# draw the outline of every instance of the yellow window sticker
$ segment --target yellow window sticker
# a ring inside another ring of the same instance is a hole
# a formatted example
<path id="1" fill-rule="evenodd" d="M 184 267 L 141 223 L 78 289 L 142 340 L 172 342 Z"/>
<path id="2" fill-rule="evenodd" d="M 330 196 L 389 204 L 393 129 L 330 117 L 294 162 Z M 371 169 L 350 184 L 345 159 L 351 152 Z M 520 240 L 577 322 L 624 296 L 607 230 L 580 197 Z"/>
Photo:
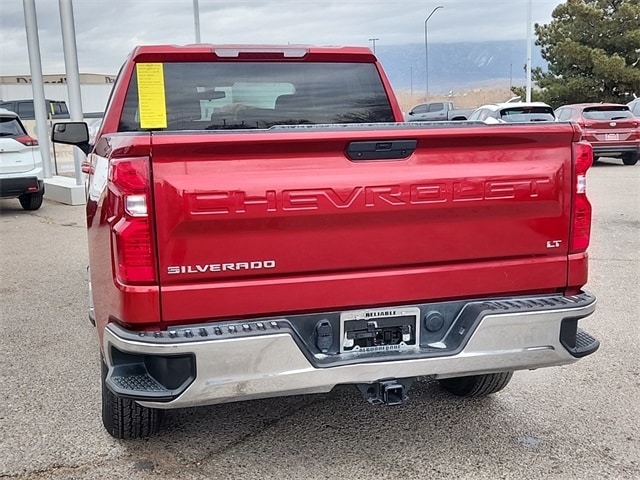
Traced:
<path id="1" fill-rule="evenodd" d="M 142 129 L 167 128 L 167 119 L 163 67 L 163 63 L 139 63 L 137 66 L 137 80 L 139 101 L 140 125 Z"/>

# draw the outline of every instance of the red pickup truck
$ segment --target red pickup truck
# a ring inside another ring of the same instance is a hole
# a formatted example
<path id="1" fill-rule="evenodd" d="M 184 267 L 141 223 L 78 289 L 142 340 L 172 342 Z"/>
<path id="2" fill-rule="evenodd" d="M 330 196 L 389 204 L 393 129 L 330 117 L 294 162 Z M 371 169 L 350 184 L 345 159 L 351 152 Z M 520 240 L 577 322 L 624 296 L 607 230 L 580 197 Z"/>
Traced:
<path id="1" fill-rule="evenodd" d="M 115 438 L 146 437 L 158 430 L 163 410 L 277 396 L 325 392 L 340 384 L 354 384 L 371 404 L 402 404 L 414 377 L 429 376 L 455 395 L 473 397 L 495 393 L 507 385 L 513 371 L 568 364 L 595 351 L 600 343 L 577 325 L 595 310 L 596 297 L 585 291 L 591 208 L 584 189 L 593 153 L 575 124 L 404 123 L 388 80 L 374 55 L 367 48 L 333 47 L 196 45 L 139 47 L 133 51 L 120 72 L 94 145 L 90 145 L 85 123 L 55 124 L 52 136 L 55 142 L 77 145 L 89 154 L 84 168 L 88 176 L 87 218 L 93 319 L 101 343 L 103 424 Z"/>

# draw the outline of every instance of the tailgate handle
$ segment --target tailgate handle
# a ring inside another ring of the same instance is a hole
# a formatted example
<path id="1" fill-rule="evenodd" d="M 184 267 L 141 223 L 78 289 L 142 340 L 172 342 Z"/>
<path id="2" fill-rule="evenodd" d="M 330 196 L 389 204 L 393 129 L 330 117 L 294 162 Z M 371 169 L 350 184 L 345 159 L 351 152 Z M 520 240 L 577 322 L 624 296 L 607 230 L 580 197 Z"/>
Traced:
<path id="1" fill-rule="evenodd" d="M 346 153 L 348 158 L 355 161 L 378 160 L 384 160 L 405 159 L 412 155 L 417 146 L 417 140 L 376 140 L 372 141 L 353 141 L 348 144 Z"/>

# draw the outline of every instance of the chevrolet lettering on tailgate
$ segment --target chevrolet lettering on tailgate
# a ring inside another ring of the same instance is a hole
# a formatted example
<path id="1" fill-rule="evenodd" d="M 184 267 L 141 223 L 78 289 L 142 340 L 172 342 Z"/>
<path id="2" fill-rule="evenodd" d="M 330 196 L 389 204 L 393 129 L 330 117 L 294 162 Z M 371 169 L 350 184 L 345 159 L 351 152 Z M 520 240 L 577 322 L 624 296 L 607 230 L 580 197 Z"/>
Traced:
<path id="1" fill-rule="evenodd" d="M 244 191 L 224 191 L 185 193 L 192 215 L 213 214 L 237 214 L 246 213 L 248 209 L 262 209 L 268 212 L 306 210 L 316 210 L 325 205 L 338 209 L 348 209 L 352 207 L 401 206 L 453 202 L 480 202 L 484 200 L 502 200 L 547 199 L 552 198 L 554 186 L 550 178 L 528 178 L 515 180 L 455 181 L 417 184 L 356 187 L 347 191 L 337 191 L 333 188 L 299 189 L 277 191 L 269 190 L 259 195 L 254 195 Z"/>

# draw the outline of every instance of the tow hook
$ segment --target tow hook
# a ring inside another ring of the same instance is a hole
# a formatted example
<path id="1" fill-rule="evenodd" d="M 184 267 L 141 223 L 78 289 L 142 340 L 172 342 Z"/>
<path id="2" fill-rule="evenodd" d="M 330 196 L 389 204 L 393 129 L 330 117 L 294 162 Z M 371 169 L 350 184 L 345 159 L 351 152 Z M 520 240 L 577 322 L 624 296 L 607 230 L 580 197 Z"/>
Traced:
<path id="1" fill-rule="evenodd" d="M 362 395 L 370 404 L 375 405 L 383 404 L 386 405 L 402 405 L 408 398 L 407 393 L 413 381 L 412 379 L 391 379 L 370 384 L 358 384 L 356 385 Z"/>

